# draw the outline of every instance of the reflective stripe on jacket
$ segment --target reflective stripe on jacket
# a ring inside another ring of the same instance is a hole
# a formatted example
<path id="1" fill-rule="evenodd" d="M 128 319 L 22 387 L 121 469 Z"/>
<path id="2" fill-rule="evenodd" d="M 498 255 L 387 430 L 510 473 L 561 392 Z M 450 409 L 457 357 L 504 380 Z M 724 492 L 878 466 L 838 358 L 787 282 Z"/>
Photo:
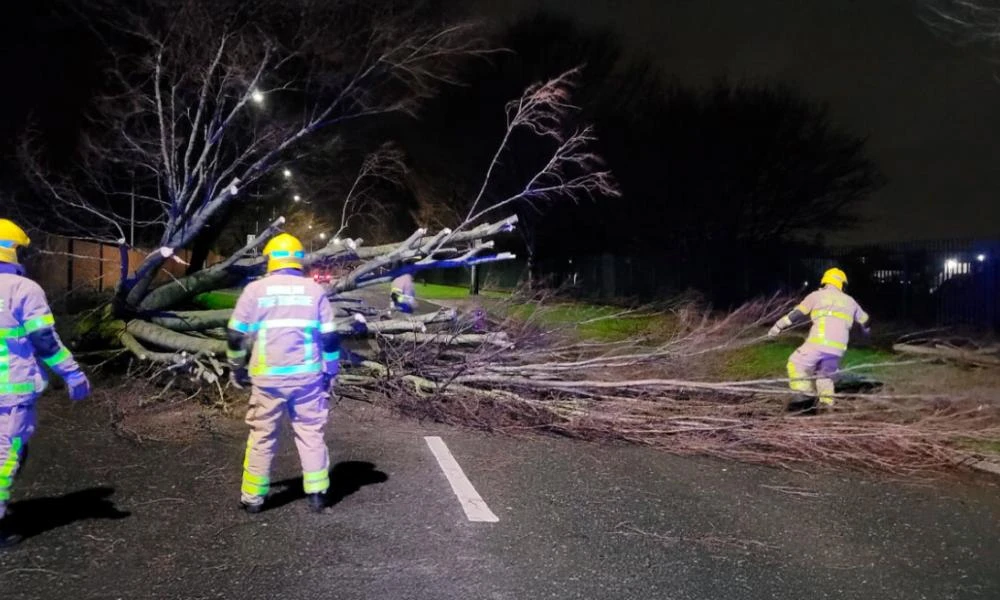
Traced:
<path id="1" fill-rule="evenodd" d="M 311 279 L 294 274 L 276 273 L 251 283 L 241 294 L 229 324 L 231 330 L 244 334 L 250 339 L 252 346 L 247 366 L 255 386 L 276 387 L 310 384 L 322 377 L 329 363 L 336 365 L 340 352 L 323 351 L 322 335 L 334 332 L 333 311 L 323 288 Z"/>
<path id="2" fill-rule="evenodd" d="M 866 327 L 870 317 L 851 296 L 832 286 L 827 286 L 808 295 L 795 309 L 808 316 L 813 323 L 806 343 L 822 347 L 830 354 L 841 355 L 847 350 L 852 326 L 855 322 Z"/>
<path id="3" fill-rule="evenodd" d="M 63 376 L 78 369 L 78 365 L 60 340 L 54 329 L 55 321 L 43 290 L 37 283 L 17 273 L 6 270 L 0 271 L 0 406 L 9 406 L 19 404 L 40 394 L 47 387 L 47 377 L 42 362 Z M 41 347 L 36 347 L 32 340 L 45 340 Z"/>

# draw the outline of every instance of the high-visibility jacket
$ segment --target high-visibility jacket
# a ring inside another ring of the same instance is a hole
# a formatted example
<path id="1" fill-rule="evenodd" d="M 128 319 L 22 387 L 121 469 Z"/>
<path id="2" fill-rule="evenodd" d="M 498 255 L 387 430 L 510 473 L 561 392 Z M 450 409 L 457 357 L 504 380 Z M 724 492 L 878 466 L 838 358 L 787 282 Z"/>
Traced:
<path id="1" fill-rule="evenodd" d="M 35 399 L 47 386 L 48 378 L 41 363 L 45 363 L 64 378 L 80 369 L 69 350 L 62 343 L 54 328 L 55 321 L 43 290 L 38 284 L 24 276 L 20 266 L 7 263 L 0 263 L 0 406 L 13 406 Z"/>
<path id="2" fill-rule="evenodd" d="M 302 276 L 298 270 L 282 270 L 248 284 L 239 298 L 228 326 L 229 332 L 228 356 L 231 363 L 246 365 L 254 385 L 262 387 L 279 387 L 311 385 L 325 376 L 335 376 L 338 369 L 340 342 L 333 319 L 334 312 L 323 288 L 311 279 Z M 248 355 L 247 345 L 253 346 Z"/>
<path id="3" fill-rule="evenodd" d="M 852 297 L 833 286 L 826 286 L 808 295 L 788 316 L 782 319 L 784 326 L 808 318 L 813 322 L 806 344 L 821 348 L 824 353 L 839 356 L 843 355 L 848 347 L 851 329 L 855 322 L 866 329 L 869 325 L 870 317 Z"/>

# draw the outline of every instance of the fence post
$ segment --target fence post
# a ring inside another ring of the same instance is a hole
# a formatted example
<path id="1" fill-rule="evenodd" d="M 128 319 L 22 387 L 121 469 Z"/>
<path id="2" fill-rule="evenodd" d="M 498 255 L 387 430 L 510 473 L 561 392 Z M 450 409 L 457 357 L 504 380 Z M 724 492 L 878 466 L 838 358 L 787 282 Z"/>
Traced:
<path id="1" fill-rule="evenodd" d="M 480 274 L 479 265 L 472 265 L 470 271 L 470 295 L 476 296 L 479 295 L 480 289 Z"/>
<path id="2" fill-rule="evenodd" d="M 610 254 L 606 253 L 601 255 L 601 297 L 606 299 L 614 297 L 616 292 L 615 271 L 615 257 Z"/>
<path id="3" fill-rule="evenodd" d="M 99 242 L 98 247 L 98 293 L 103 292 L 104 288 L 104 244 Z"/>
<path id="4" fill-rule="evenodd" d="M 74 248 L 74 242 L 72 238 L 68 238 L 67 241 L 67 291 L 67 295 L 71 293 L 73 288 L 73 264 L 74 260 L 73 256 Z"/>

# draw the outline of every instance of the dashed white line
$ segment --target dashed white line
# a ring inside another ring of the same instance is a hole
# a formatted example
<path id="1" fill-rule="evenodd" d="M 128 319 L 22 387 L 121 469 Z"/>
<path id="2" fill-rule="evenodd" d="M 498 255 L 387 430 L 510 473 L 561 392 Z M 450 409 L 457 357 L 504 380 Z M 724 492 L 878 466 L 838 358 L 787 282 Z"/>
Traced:
<path id="1" fill-rule="evenodd" d="M 436 436 L 424 437 L 428 446 L 435 457 L 458 499 L 469 521 L 480 522 L 498 522 L 498 518 L 489 508 L 470 482 L 442 439 Z"/>

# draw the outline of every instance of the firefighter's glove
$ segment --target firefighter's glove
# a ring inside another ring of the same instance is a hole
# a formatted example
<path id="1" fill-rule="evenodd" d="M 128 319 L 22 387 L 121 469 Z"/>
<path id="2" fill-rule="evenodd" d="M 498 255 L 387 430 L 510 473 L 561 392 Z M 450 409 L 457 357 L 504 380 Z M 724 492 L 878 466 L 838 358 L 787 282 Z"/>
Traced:
<path id="1" fill-rule="evenodd" d="M 65 382 L 67 386 L 70 399 L 75 402 L 85 399 L 90 395 L 91 389 L 90 384 L 85 374 L 81 371 L 75 371 L 66 377 Z"/>
<path id="2" fill-rule="evenodd" d="M 251 385 L 251 381 L 246 367 L 232 367 L 230 370 L 230 381 L 236 388 L 243 389 Z"/>
<path id="3" fill-rule="evenodd" d="M 775 338 L 779 336 L 781 332 L 781 328 L 777 325 L 775 325 L 768 331 L 767 336 L 770 338 Z"/>

